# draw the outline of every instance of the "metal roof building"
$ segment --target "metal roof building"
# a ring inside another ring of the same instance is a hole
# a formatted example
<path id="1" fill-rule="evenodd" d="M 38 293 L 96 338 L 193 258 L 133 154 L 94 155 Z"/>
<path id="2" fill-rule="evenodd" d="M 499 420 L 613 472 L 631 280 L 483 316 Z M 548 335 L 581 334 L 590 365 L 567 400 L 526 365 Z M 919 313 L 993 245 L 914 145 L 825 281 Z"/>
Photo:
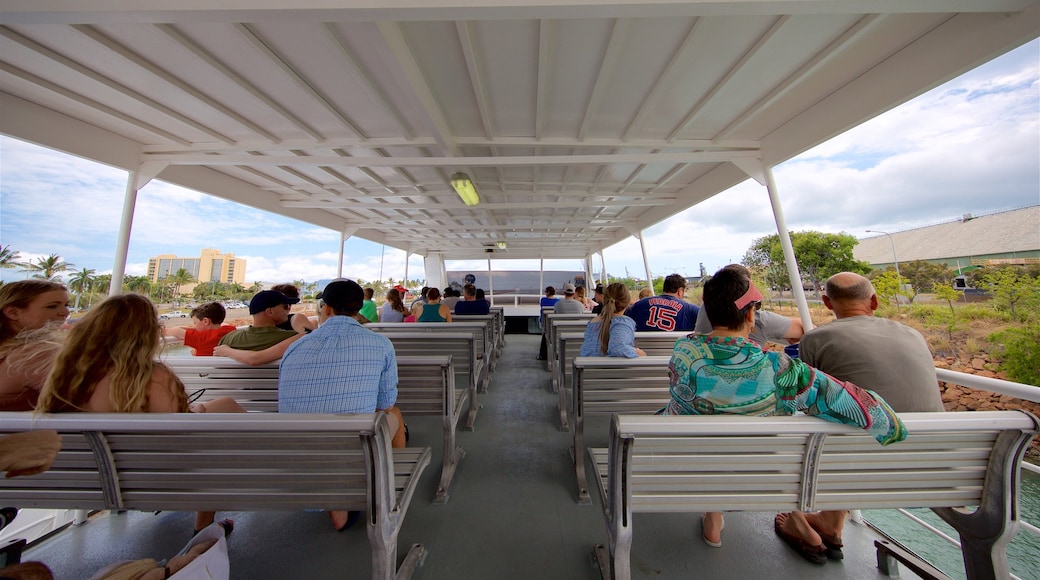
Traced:
<path id="1" fill-rule="evenodd" d="M 947 263 L 951 268 L 962 268 L 973 265 L 1012 263 L 1040 260 L 1040 205 L 1026 207 L 979 216 L 966 215 L 958 220 L 862 239 L 854 251 L 854 258 L 868 262 L 874 267 L 883 268 L 893 264 L 893 253 L 900 262 L 919 260 Z"/>

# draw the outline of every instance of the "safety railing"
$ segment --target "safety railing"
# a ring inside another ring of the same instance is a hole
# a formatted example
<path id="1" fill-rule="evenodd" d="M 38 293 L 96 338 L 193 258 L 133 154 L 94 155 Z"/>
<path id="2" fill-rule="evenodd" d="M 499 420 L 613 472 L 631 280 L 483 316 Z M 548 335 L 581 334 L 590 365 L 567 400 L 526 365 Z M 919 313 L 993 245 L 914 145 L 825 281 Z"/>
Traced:
<path id="1" fill-rule="evenodd" d="M 936 369 L 938 379 L 943 382 L 973 389 L 982 390 L 1033 402 L 1040 403 L 1040 387 L 1028 385 L 1000 379 L 985 377 L 944 369 Z M 931 533 L 960 549 L 960 541 L 928 522 L 905 509 L 898 509 L 897 512 Z M 1020 518 L 1020 530 L 1024 531 L 1040 538 L 1040 528 Z M 1040 475 L 1040 467 L 1024 461 L 1020 464 L 1024 470 Z M 860 521 L 860 515 L 858 511 L 852 515 L 855 520 Z M 1011 579 L 1020 580 L 1018 576 L 1012 574 Z"/>

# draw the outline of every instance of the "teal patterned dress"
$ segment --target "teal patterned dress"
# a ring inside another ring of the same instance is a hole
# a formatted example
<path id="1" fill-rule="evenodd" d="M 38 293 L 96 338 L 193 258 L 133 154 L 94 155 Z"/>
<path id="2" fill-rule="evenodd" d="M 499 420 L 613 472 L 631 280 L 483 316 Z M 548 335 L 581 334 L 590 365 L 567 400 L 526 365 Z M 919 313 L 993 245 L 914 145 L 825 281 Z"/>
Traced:
<path id="1" fill-rule="evenodd" d="M 726 414 L 760 416 L 793 415 L 798 411 L 833 422 L 857 426 L 866 430 L 883 446 L 904 440 L 907 436 L 906 428 L 889 406 L 879 395 L 848 382 L 841 382 L 806 364 L 783 353 L 765 352 L 756 344 L 743 338 L 691 335 L 676 342 L 669 366 L 671 402 L 662 412 L 674 415 L 709 415 Z"/>

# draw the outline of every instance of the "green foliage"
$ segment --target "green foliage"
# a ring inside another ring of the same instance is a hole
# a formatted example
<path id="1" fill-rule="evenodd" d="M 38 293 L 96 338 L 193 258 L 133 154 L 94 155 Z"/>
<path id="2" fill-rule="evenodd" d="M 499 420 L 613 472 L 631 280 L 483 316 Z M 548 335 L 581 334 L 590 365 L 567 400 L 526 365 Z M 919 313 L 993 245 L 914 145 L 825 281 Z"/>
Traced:
<path id="1" fill-rule="evenodd" d="M 997 345 L 998 353 L 1001 357 L 1000 368 L 1008 374 L 1009 378 L 1019 382 L 1036 386 L 1040 386 L 1040 323 L 1033 323 L 1025 325 L 1010 327 L 989 337 L 989 341 Z"/>
<path id="2" fill-rule="evenodd" d="M 82 296 L 92 290 L 95 279 L 94 275 L 97 271 L 93 269 L 83 268 L 81 270 L 74 273 L 70 279 L 68 285 L 69 289 L 76 293 L 76 298 L 74 308 L 78 310 Z"/>
<path id="3" fill-rule="evenodd" d="M 55 254 L 51 254 L 46 257 L 37 258 L 35 262 L 27 262 L 18 264 L 22 272 L 30 274 L 32 278 L 37 278 L 49 280 L 56 280 L 58 275 L 74 267 L 74 264 L 63 261 L 59 255 Z"/>
<path id="4" fill-rule="evenodd" d="M 1035 311 L 1040 304 L 1040 276 L 1032 276 L 1025 269 L 1012 267 L 1004 267 L 990 270 L 980 276 L 978 280 L 979 287 L 993 295 L 994 306 L 998 309 L 1006 309 L 1010 311 L 1012 320 L 1018 320 L 1025 321 L 1028 317 L 1027 312 L 1031 310 Z M 1017 306 L 1020 312 L 1015 312 Z"/>
<path id="5" fill-rule="evenodd" d="M 939 284 L 933 287 L 933 291 L 936 297 L 941 300 L 945 300 L 948 304 L 952 315 L 955 315 L 954 310 L 953 302 L 957 301 L 962 297 L 962 292 L 958 291 L 948 284 Z"/>
<path id="6" fill-rule="evenodd" d="M 894 270 L 887 270 L 874 277 L 872 282 L 879 299 L 886 303 L 897 303 L 898 296 L 906 296 L 905 291 L 901 290 L 901 280 Z"/>
<path id="7" fill-rule="evenodd" d="M 911 284 L 912 290 L 910 301 L 914 300 L 919 293 L 931 292 L 936 288 L 950 285 L 955 272 L 943 264 L 936 264 L 921 260 L 915 260 L 900 264 L 900 273 L 905 280 Z"/>
<path id="8" fill-rule="evenodd" d="M 815 231 L 791 232 L 792 247 L 804 282 L 808 282 L 816 289 L 818 294 L 824 280 L 834 274 L 845 271 L 867 274 L 870 270 L 869 264 L 853 258 L 853 249 L 859 242 L 853 235 L 844 233 L 834 234 Z M 769 287 L 785 288 L 790 286 L 784 257 L 778 233 L 755 240 L 741 262 L 750 268 L 761 270 Z"/>
<path id="9" fill-rule="evenodd" d="M 660 277 L 655 277 L 653 281 L 652 288 L 654 295 L 659 295 L 663 292 L 664 276 L 658 276 Z"/>
<path id="10" fill-rule="evenodd" d="M 19 266 L 18 260 L 20 259 L 20 252 L 11 249 L 10 246 L 0 247 L 0 268 L 4 269 L 15 268 Z"/>

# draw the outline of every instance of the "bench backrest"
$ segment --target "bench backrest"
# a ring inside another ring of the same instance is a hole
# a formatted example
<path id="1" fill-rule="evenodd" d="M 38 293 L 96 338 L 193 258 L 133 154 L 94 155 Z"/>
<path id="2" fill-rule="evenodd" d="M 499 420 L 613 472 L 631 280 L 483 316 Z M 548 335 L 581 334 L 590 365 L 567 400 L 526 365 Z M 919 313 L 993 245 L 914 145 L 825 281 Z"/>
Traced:
<path id="1" fill-rule="evenodd" d="M 1005 478 L 1017 473 L 1023 452 L 1040 425 L 1034 416 L 1018 411 L 960 413 L 905 413 L 900 415 L 911 434 L 907 441 L 883 447 L 861 429 L 827 422 L 812 417 L 648 416 L 614 416 L 611 427 L 607 486 L 621 485 L 622 501 L 634 512 L 746 510 L 750 511 L 829 510 L 855 508 L 944 507 L 979 505 L 989 485 L 999 485 L 986 478 Z"/>
<path id="2" fill-rule="evenodd" d="M 416 323 L 374 323 L 366 324 L 365 328 L 381 334 L 401 332 L 431 332 L 435 333 L 446 332 L 450 333 L 469 332 L 473 333 L 476 346 L 477 353 L 488 356 L 493 348 L 491 321 L 489 320 L 445 323 L 430 322 Z"/>
<path id="3" fill-rule="evenodd" d="M 75 413 L 35 416 L 30 413 L 1 413 L 0 434 L 52 428 L 62 434 L 62 448 L 52 469 L 42 474 L 0 480 L 0 494 L 6 502 L 25 508 L 128 509 L 147 511 L 160 510 L 207 510 L 372 509 L 377 500 L 379 506 L 392 506 L 401 490 L 395 483 L 389 430 L 383 414 L 338 415 L 172 414 L 113 414 Z M 375 497 L 379 484 L 394 492 L 394 497 Z"/>
<path id="4" fill-rule="evenodd" d="M 253 366 L 245 365 L 224 357 L 169 357 L 164 361 L 183 382 L 189 394 L 204 388 L 198 400 L 202 402 L 222 397 L 231 397 L 248 411 L 263 412 L 278 412 L 278 363 Z M 414 415 L 444 415 L 447 393 L 454 393 L 448 409 L 455 410 L 466 390 L 456 388 L 455 373 L 451 355 L 397 356 L 398 372 L 398 406 L 403 413 Z"/>
<path id="5" fill-rule="evenodd" d="M 596 415 L 607 415 L 615 413 L 652 413 L 664 407 L 669 401 L 669 379 L 668 368 L 670 357 L 662 356 L 649 356 L 630 359 L 610 357 L 576 357 L 573 363 L 573 412 L 581 416 Z"/>
<path id="6" fill-rule="evenodd" d="M 489 350 L 493 350 L 499 348 L 499 343 L 501 340 L 501 332 L 504 330 L 499 328 L 499 314 L 491 313 L 484 315 L 459 315 L 452 313 L 453 323 L 460 322 L 484 322 L 489 325 L 489 331 L 488 338 L 490 341 Z"/>
<path id="7" fill-rule="evenodd" d="M 481 368 L 473 330 L 466 332 L 438 332 L 433 336 L 429 330 L 411 331 L 394 331 L 379 332 L 391 340 L 398 358 L 416 356 L 436 356 L 451 355 L 458 388 L 476 388 L 480 386 Z"/>

